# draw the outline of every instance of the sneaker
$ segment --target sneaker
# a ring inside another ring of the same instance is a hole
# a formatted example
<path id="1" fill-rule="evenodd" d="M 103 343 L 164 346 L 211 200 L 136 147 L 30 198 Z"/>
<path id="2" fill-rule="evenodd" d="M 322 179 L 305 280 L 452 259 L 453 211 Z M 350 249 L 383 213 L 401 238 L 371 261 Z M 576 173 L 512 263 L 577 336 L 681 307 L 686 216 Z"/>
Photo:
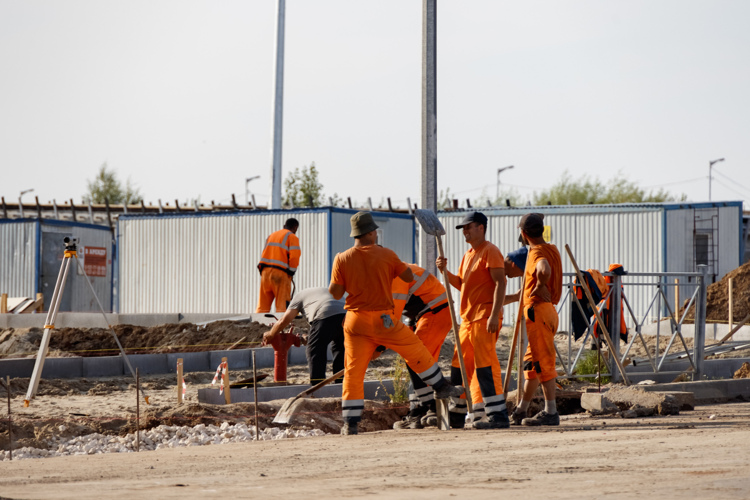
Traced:
<path id="1" fill-rule="evenodd" d="M 344 423 L 341 429 L 341 435 L 357 435 L 358 433 L 358 424 L 356 423 Z"/>
<path id="2" fill-rule="evenodd" d="M 452 429 L 462 429 L 465 427 L 466 415 L 467 414 L 454 412 L 449 412 L 449 424 Z"/>
<path id="3" fill-rule="evenodd" d="M 538 413 L 532 417 L 528 418 L 524 418 L 522 421 L 522 425 L 527 426 L 558 426 L 560 423 L 559 413 L 550 414 L 543 410 Z"/>
<path id="4" fill-rule="evenodd" d="M 510 424 L 514 426 L 518 426 L 522 425 L 522 420 L 527 417 L 526 416 L 526 412 L 523 412 L 515 410 L 511 415 L 510 418 Z"/>
<path id="5" fill-rule="evenodd" d="M 421 423 L 422 415 L 414 415 L 411 410 L 409 413 L 402 418 L 402 420 L 398 421 L 393 424 L 393 429 L 399 430 L 400 429 L 423 429 L 423 424 Z"/>
<path id="6" fill-rule="evenodd" d="M 437 414 L 433 409 L 429 409 L 425 415 L 421 419 L 421 423 L 423 427 L 436 427 L 438 423 Z"/>
<path id="7" fill-rule="evenodd" d="M 509 427 L 510 425 L 509 419 L 506 411 L 491 414 L 486 420 L 477 420 L 472 423 L 472 428 L 484 430 L 485 429 L 504 429 Z"/>
<path id="8" fill-rule="evenodd" d="M 464 387 L 460 386 L 456 386 L 452 385 L 446 381 L 446 383 L 439 389 L 435 389 L 435 398 L 440 399 L 447 399 L 453 397 L 460 397 L 465 391 Z"/>

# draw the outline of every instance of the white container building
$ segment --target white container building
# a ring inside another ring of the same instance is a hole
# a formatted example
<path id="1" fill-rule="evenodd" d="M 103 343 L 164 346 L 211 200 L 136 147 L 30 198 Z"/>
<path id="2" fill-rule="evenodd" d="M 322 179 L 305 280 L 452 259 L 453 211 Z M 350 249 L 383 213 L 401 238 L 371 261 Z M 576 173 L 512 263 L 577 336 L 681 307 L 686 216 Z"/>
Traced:
<path id="1" fill-rule="evenodd" d="M 698 264 L 708 265 L 708 282 L 713 283 L 743 263 L 744 247 L 742 201 L 723 202 L 550 206 L 476 209 L 488 216 L 488 239 L 498 246 L 504 255 L 519 247 L 517 226 L 523 214 L 530 212 L 544 213 L 544 224 L 549 227 L 549 242 L 556 245 L 561 254 L 563 271 L 573 273 L 574 269 L 564 248 L 568 244 L 581 270 L 592 268 L 605 272 L 612 263 L 622 264 L 625 270 L 635 273 L 674 272 L 699 272 Z M 439 217 L 446 230 L 445 249 L 451 271 L 456 272 L 463 254 L 468 247 L 456 226 L 468 211 L 456 212 L 439 212 Z M 625 288 L 631 304 L 637 312 L 645 313 L 655 292 L 647 287 Z M 504 324 L 511 324 L 515 321 L 516 310 L 515 306 L 506 306 L 504 313 Z M 681 297 L 688 298 L 695 286 L 681 286 Z M 518 289 L 520 280 L 509 280 L 508 291 L 513 292 Z M 567 330 L 568 314 L 561 316 L 560 330 Z M 623 277 L 623 284 L 632 281 L 645 282 L 647 278 Z M 674 305 L 673 287 L 667 295 L 670 305 Z M 694 278 L 686 278 L 679 283 L 694 283 Z M 656 307 L 650 317 L 656 319 Z M 567 305 L 563 313 L 570 311 Z"/>
<path id="2" fill-rule="evenodd" d="M 297 234 L 302 250 L 301 260 L 294 281 L 297 290 L 313 287 L 328 286 L 334 255 L 352 246 L 350 218 L 357 211 L 342 208 L 325 207 L 318 208 L 248 212 L 189 212 L 165 215 L 120 215 L 117 227 L 118 254 L 116 287 L 119 300 L 116 308 L 119 313 L 209 313 L 246 314 L 254 312 L 257 304 L 260 276 L 257 266 L 267 235 L 280 229 L 288 217 L 296 218 L 300 224 Z M 415 224 L 411 215 L 386 212 L 371 212 L 379 228 L 379 243 L 395 251 L 404 261 L 415 262 Z"/>

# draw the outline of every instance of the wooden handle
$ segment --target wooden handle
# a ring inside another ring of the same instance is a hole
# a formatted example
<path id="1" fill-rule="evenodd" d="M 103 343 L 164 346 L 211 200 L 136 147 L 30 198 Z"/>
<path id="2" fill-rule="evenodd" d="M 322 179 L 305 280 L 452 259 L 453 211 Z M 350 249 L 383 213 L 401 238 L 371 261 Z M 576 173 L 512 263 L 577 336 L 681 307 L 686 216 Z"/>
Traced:
<path id="1" fill-rule="evenodd" d="M 449 305 L 449 311 L 451 319 L 454 341 L 458 355 L 461 374 L 464 385 L 468 411 L 473 414 L 473 405 L 471 396 L 470 385 L 467 375 L 460 341 L 458 328 L 451 291 L 451 287 L 446 268 L 442 272 Z M 442 240 L 440 236 L 436 236 L 439 257 L 444 258 Z"/>
<path id="2" fill-rule="evenodd" d="M 337 379 L 344 375 L 346 369 L 343 369 L 338 372 L 320 382 L 313 386 L 300 393 L 299 396 L 311 394 L 324 386 Z"/>
<path id="3" fill-rule="evenodd" d="M 509 359 L 506 368 L 506 374 L 503 386 L 504 396 L 507 400 L 508 387 L 510 382 L 512 365 L 513 364 L 516 345 L 521 327 L 521 323 L 523 319 L 523 291 L 525 276 L 521 280 L 521 291 L 519 295 L 519 306 L 512 341 L 510 345 Z M 517 388 L 517 392 L 519 395 L 519 399 L 522 389 L 519 383 Z M 519 351 L 519 361 L 521 354 Z M 520 374 L 519 376 L 519 381 L 520 383 Z"/>

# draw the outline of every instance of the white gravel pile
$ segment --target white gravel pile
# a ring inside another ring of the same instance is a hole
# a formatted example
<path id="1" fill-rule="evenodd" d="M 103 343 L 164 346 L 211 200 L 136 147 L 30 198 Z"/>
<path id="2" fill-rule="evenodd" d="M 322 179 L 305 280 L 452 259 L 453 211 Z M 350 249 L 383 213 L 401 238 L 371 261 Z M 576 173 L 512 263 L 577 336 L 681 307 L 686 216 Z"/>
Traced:
<path id="1" fill-rule="evenodd" d="M 193 427 L 163 425 L 140 432 L 140 451 L 157 449 L 251 441 L 255 440 L 255 427 L 240 423 L 234 425 L 224 422 L 220 426 L 199 424 Z M 87 455 L 105 453 L 124 453 L 136 451 L 136 434 L 131 434 L 121 437 L 95 433 L 68 439 L 62 438 L 54 438 L 49 441 L 49 449 L 42 449 L 26 447 L 13 450 L 13 459 L 39 458 L 75 455 Z M 259 431 L 259 440 L 274 440 L 290 438 L 318 436 L 325 435 L 320 429 L 306 430 L 295 430 L 270 427 Z M 9 460 L 10 452 L 6 450 L 0 452 L 0 460 Z M 65 432 L 65 426 L 60 425 L 60 431 Z"/>

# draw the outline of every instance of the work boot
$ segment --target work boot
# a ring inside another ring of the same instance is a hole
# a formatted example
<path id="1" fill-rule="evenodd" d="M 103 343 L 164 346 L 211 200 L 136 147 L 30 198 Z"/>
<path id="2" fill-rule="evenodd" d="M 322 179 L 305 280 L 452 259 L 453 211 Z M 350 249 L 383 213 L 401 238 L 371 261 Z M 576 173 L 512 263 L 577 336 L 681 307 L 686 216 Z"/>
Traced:
<path id="1" fill-rule="evenodd" d="M 463 429 L 465 426 L 466 418 L 466 414 L 454 412 L 449 412 L 449 419 L 450 427 L 454 429 Z"/>
<path id="2" fill-rule="evenodd" d="M 421 423 L 423 427 L 436 427 L 438 424 L 438 419 L 436 411 L 432 409 L 428 409 L 426 413 L 421 419 Z"/>
<path id="3" fill-rule="evenodd" d="M 490 414 L 486 420 L 477 420 L 472 423 L 472 428 L 481 430 L 490 429 L 504 429 L 510 426 L 507 410 L 504 411 Z"/>
<path id="4" fill-rule="evenodd" d="M 558 426 L 560 423 L 559 413 L 550 414 L 543 410 L 532 417 L 528 418 L 524 418 L 522 421 L 522 425 L 527 426 Z"/>
<path id="5" fill-rule="evenodd" d="M 397 430 L 402 429 L 423 429 L 423 424 L 421 423 L 422 417 L 427 413 L 427 408 L 418 406 L 408 412 L 401 420 L 394 423 L 392 428 Z"/>
<path id="6" fill-rule="evenodd" d="M 356 423 L 347 423 L 345 422 L 342 427 L 341 430 L 341 435 L 357 435 L 358 433 L 358 424 Z"/>
<path id="7" fill-rule="evenodd" d="M 522 412 L 516 409 L 511 415 L 510 420 L 510 424 L 514 426 L 518 426 L 522 425 L 522 421 L 525 417 L 526 419 L 526 413 L 528 413 L 524 411 Z"/>
<path id="8" fill-rule="evenodd" d="M 448 399 L 451 397 L 460 397 L 465 391 L 464 387 L 451 385 L 444 377 L 441 381 L 441 384 L 437 384 L 433 387 L 435 394 L 435 399 Z"/>

